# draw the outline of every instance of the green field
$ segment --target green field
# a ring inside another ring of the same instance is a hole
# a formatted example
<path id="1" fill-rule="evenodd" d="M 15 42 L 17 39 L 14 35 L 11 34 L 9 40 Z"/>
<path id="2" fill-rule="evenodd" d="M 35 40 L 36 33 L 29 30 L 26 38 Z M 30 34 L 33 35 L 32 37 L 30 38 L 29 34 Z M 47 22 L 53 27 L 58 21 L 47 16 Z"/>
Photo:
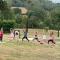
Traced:
<path id="1" fill-rule="evenodd" d="M 0 43 L 0 60 L 60 60 L 60 42 L 59 44 L 60 40 L 59 42 L 57 41 L 56 40 L 56 45 L 53 47 L 49 46 L 51 45 L 45 44 L 42 45 L 37 42 L 29 42 L 29 43 L 26 41 L 25 40 L 22 44 L 21 38 L 19 42 L 17 38 L 17 40 L 9 41 L 6 35 L 4 37 L 4 42 L 6 43 Z"/>

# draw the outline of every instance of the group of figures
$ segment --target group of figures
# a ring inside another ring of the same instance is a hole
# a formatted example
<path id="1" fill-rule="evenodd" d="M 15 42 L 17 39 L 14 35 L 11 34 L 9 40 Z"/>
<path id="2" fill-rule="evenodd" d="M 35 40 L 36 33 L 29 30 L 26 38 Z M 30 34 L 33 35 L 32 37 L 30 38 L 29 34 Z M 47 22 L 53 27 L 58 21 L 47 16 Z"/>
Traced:
<path id="1" fill-rule="evenodd" d="M 49 44 L 50 43 L 55 44 L 55 40 L 54 33 L 52 32 L 50 32 L 49 36 L 47 36 L 44 34 L 41 40 L 41 37 L 39 40 L 38 33 L 36 31 L 34 37 L 32 40 L 33 42 L 35 40 L 41 44 L 45 44 L 41 41 L 45 41 L 44 42 Z M 15 38 L 15 34 L 18 35 L 18 32 L 14 33 L 13 29 L 12 31 L 11 29 L 9 37 L 10 39 L 11 40 Z M 22 38 L 22 43 L 24 40 L 25 38 L 29 43 L 30 40 L 28 38 L 28 32 L 24 31 L 22 32 L 24 32 L 24 36 Z M 3 37 L 3 32 L 4 31 L 0 30 L 0 41 L 2 41 Z"/>
<path id="2" fill-rule="evenodd" d="M 42 37 L 42 38 L 39 39 L 38 34 L 39 33 L 35 32 L 35 35 L 33 39 L 31 40 L 34 41 L 35 40 L 41 44 L 46 43 L 50 44 L 49 43 L 55 44 L 55 39 L 53 31 L 52 33 L 51 31 L 49 36 L 46 36 L 45 33 Z M 22 41 L 22 43 L 25 38 L 29 43 L 29 41 L 27 33 L 29 32 L 24 32 L 24 37 L 23 35 Z M 45 42 L 42 42 L 43 41 Z"/>

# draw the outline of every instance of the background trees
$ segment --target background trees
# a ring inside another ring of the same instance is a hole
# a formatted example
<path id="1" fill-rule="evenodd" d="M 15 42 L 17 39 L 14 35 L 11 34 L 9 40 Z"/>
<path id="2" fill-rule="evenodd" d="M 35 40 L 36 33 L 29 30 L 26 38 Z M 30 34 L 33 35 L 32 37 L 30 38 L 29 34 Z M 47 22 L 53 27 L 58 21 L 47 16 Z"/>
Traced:
<path id="1" fill-rule="evenodd" d="M 48 27 L 49 29 L 53 29 L 58 30 L 59 33 L 60 26 L 59 28 L 60 24 L 60 3 L 52 3 L 52 1 L 48 0 L 3 0 L 5 1 L 1 0 L 0 1 L 0 17 L 1 25 L 0 26 L 3 26 L 3 24 L 2 24 L 4 20 L 8 21 L 12 21 L 10 22 L 14 21 L 15 22 L 14 25 L 15 23 L 14 27 L 19 28 L 25 28 L 26 26 L 26 22 L 28 18 L 28 27 L 31 28 L 43 28 Z M 22 10 L 18 9 L 11 10 L 11 7 L 22 7 L 27 8 L 28 12 L 29 13 L 24 14 L 27 15 L 23 17 L 22 13 L 21 15 L 21 11 Z"/>
<path id="2" fill-rule="evenodd" d="M 9 28 L 14 28 L 14 23 L 13 20 L 14 22 L 13 18 L 14 19 L 12 10 L 11 10 L 9 5 L 8 4 L 5 0 L 0 0 L 0 28 L 3 27 L 4 31 L 9 31 L 11 29 Z"/>

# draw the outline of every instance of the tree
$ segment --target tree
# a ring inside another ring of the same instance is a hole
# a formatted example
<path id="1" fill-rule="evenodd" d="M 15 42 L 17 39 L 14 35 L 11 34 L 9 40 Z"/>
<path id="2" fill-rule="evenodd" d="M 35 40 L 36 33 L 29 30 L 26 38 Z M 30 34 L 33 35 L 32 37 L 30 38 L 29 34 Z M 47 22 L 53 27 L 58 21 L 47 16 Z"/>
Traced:
<path id="1" fill-rule="evenodd" d="M 0 0 L 0 8 L 1 16 L 1 20 L 6 19 L 4 20 L 13 19 L 12 16 L 13 18 L 13 14 L 11 10 L 10 9 L 9 4 L 8 6 L 7 1 L 3 0 Z"/>
<path id="2" fill-rule="evenodd" d="M 8 8 L 7 3 L 6 1 L 2 0 L 0 0 L 0 10 L 2 11 Z"/>
<path id="3" fill-rule="evenodd" d="M 54 28 L 58 30 L 58 38 L 59 36 L 60 25 L 60 8 L 58 7 L 54 9 L 51 15 L 52 15 L 52 22 L 54 26 Z"/>

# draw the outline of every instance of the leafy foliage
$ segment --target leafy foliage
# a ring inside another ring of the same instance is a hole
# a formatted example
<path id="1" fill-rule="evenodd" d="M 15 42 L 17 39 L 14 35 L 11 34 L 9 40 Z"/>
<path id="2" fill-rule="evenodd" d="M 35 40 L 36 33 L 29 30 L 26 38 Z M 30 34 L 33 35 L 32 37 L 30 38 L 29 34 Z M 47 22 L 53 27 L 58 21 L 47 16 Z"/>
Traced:
<path id="1" fill-rule="evenodd" d="M 52 3 L 52 1 L 48 0 L 5 0 L 7 1 L 0 0 L 0 19 L 4 21 L 4 20 L 8 21 L 6 20 L 10 21 L 9 20 L 13 21 L 11 20 L 17 21 L 15 23 L 15 27 L 18 28 L 22 28 L 26 27 L 26 24 L 28 20 L 28 27 L 31 28 L 43 28 L 47 27 L 51 29 L 57 29 L 55 30 L 60 29 L 59 24 L 60 26 L 60 3 Z M 11 10 L 11 8 L 10 10 L 11 6 L 18 7 L 23 7 L 27 8 L 28 12 L 24 18 L 22 14 L 21 15 L 21 10 L 19 9 Z"/>

